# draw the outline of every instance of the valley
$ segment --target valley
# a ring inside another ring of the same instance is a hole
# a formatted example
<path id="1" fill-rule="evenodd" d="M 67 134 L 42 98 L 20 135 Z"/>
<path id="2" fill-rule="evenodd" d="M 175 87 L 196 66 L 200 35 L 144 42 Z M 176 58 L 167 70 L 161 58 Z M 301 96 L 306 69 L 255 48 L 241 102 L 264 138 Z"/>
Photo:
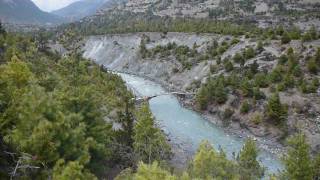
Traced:
<path id="1" fill-rule="evenodd" d="M 146 44 L 146 49 L 151 49 L 160 46 L 165 46 L 169 43 L 175 43 L 179 46 L 184 45 L 191 48 L 197 43 L 197 50 L 201 53 L 205 53 L 209 44 L 215 39 L 220 42 L 226 39 L 232 39 L 232 36 L 222 36 L 211 34 L 169 33 L 165 35 L 158 33 L 140 33 L 136 34 L 127 34 L 89 37 L 84 48 L 84 57 L 92 59 L 97 63 L 105 66 L 107 69 L 134 74 L 152 79 L 152 80 L 161 84 L 169 90 L 176 91 L 191 92 L 196 93 L 201 83 L 205 83 L 208 77 L 212 77 L 227 73 L 223 68 L 212 73 L 211 71 L 212 67 L 217 65 L 215 60 L 207 60 L 199 61 L 187 69 L 173 56 L 157 57 L 142 59 L 139 53 L 141 39 L 146 36 L 150 38 L 150 43 Z M 254 109 L 250 112 L 244 114 L 240 112 L 240 105 L 236 106 L 232 106 L 233 100 L 240 104 L 244 101 L 231 94 L 228 101 L 224 105 L 214 104 L 204 111 L 199 109 L 194 99 L 180 99 L 185 106 L 200 112 L 208 119 L 214 123 L 225 128 L 239 136 L 245 136 L 242 134 L 247 134 L 263 142 L 261 146 L 276 153 L 283 148 L 280 144 L 283 133 L 283 129 L 273 125 L 268 120 L 257 125 L 249 119 L 257 112 L 264 113 L 265 100 L 260 101 L 260 105 L 254 105 Z M 292 113 L 285 126 L 290 133 L 295 133 L 295 124 L 302 124 L 298 129 L 304 131 L 312 144 L 312 148 L 314 152 L 319 151 L 319 122 L 309 119 L 308 115 L 304 115 L 300 113 Z M 279 41 L 273 41 L 269 45 L 265 46 L 263 51 L 259 54 L 247 61 L 244 66 L 249 66 L 256 61 L 259 65 L 259 69 L 270 71 L 277 66 L 276 58 L 280 57 L 287 51 Z M 312 96 L 299 93 L 299 89 L 293 90 L 289 92 L 281 92 L 280 95 L 282 102 L 287 104 L 294 111 L 298 104 L 302 107 L 310 106 L 308 111 L 313 111 L 309 113 L 319 112 L 317 108 L 319 100 L 316 94 Z M 243 37 L 238 43 L 233 45 L 222 54 L 221 58 L 233 57 L 242 50 L 250 46 L 254 47 L 258 44 L 251 39 L 247 39 Z M 232 108 L 235 112 L 230 119 L 224 119 L 223 114 L 227 108 Z M 307 47 L 314 46 L 319 48 L 319 41 L 305 43 Z M 292 47 L 296 47 L 295 51 L 299 51 L 300 41 L 292 41 Z M 268 96 L 272 96 L 268 89 L 261 89 Z M 234 68 L 240 68 L 236 63 Z M 289 45 L 284 46 L 289 48 Z"/>
<path id="2" fill-rule="evenodd" d="M 162 180 L 224 179 L 229 180 L 318 180 L 320 176 L 320 4 L 317 0 L 64 0 L 43 2 L 36 0 L 0 0 L 0 179 L 38 179 L 67 180 L 71 179 Z"/>

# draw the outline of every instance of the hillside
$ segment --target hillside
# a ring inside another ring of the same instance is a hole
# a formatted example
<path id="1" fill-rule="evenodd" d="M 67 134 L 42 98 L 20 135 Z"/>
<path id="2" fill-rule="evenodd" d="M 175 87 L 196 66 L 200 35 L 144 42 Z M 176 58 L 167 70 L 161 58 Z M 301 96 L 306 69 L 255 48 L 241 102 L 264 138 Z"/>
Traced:
<path id="1" fill-rule="evenodd" d="M 1 21 L 10 23 L 25 24 L 45 24 L 49 25 L 56 24 L 63 22 L 63 19 L 59 17 L 43 11 L 38 8 L 31 0 L 0 0 L 0 17 Z"/>
<path id="2" fill-rule="evenodd" d="M 195 1 L 193 0 L 175 0 L 171 1 L 167 0 L 129 0 L 127 3 L 119 5 L 111 9 L 109 8 L 102 10 L 95 16 L 85 18 L 79 26 L 85 29 L 88 34 L 97 34 L 112 33 L 113 30 L 118 32 L 155 31 L 160 28 L 161 30 L 170 31 L 174 30 L 167 27 L 173 24 L 171 19 L 192 19 L 216 21 L 227 21 L 239 24 L 252 24 L 258 27 L 265 28 L 280 25 L 288 27 L 296 26 L 302 30 L 308 29 L 313 26 L 320 30 L 319 10 L 320 4 L 316 1 L 286 1 L 252 0 L 248 1 L 242 0 L 238 1 L 230 0 L 226 1 L 210 0 Z"/>
<path id="3" fill-rule="evenodd" d="M 210 34 L 178 33 L 138 33 L 130 34 L 89 37 L 86 43 L 84 56 L 113 70 L 137 74 L 141 76 L 146 76 L 176 91 L 183 91 L 198 94 L 194 99 L 183 99 L 185 105 L 200 112 L 215 124 L 226 126 L 234 133 L 247 131 L 259 140 L 264 148 L 271 150 L 274 143 L 283 142 L 285 138 L 298 132 L 304 132 L 311 145 L 313 152 L 318 152 L 320 148 L 320 119 L 319 78 L 319 65 L 311 66 L 314 61 L 319 61 L 320 45 L 319 39 L 303 42 L 297 39 L 285 44 L 278 40 L 264 40 L 242 36 L 237 36 Z M 286 116 L 279 119 L 268 116 L 268 102 L 275 93 L 279 93 L 281 103 L 288 108 Z M 217 84 L 222 83 L 223 88 L 216 90 Z"/>
<path id="4" fill-rule="evenodd" d="M 83 1 L 78 1 L 71 4 L 66 7 L 63 8 L 52 12 L 52 14 L 58 15 L 59 16 L 64 17 L 71 21 L 76 20 L 78 20 L 84 17 L 89 16 L 95 14 L 97 10 L 101 8 L 108 0 L 81 0 Z"/>

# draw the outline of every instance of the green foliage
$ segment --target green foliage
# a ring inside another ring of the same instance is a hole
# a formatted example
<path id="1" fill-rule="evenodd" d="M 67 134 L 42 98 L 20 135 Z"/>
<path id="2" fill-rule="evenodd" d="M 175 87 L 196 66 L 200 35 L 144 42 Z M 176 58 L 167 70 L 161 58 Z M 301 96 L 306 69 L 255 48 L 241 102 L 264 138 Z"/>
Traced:
<path id="1" fill-rule="evenodd" d="M 285 55 L 281 55 L 279 58 L 279 59 L 278 63 L 282 65 L 286 64 L 288 61 L 288 57 Z"/>
<path id="2" fill-rule="evenodd" d="M 245 114 L 249 112 L 250 110 L 250 105 L 248 101 L 244 101 L 241 106 L 240 111 L 241 113 Z"/>
<path id="3" fill-rule="evenodd" d="M 256 60 L 254 60 L 253 64 L 252 64 L 249 66 L 250 70 L 251 73 L 254 74 L 258 73 L 259 64 L 258 64 Z"/>
<path id="4" fill-rule="evenodd" d="M 260 53 L 264 50 L 264 47 L 262 46 L 264 46 L 262 41 L 258 41 L 256 49 L 257 52 Z"/>
<path id="5" fill-rule="evenodd" d="M 159 129 L 155 127 L 154 119 L 147 105 L 145 103 L 139 110 L 136 114 L 137 118 L 137 122 L 134 127 L 134 138 L 133 136 L 134 141 L 133 145 L 135 153 L 137 154 L 139 160 L 150 164 L 154 161 L 162 161 L 170 158 L 171 152 L 170 146 L 168 145 L 165 137 L 163 133 Z"/>
<path id="6" fill-rule="evenodd" d="M 159 166 L 157 162 L 153 162 L 153 163 L 149 165 L 142 163 L 139 164 L 137 171 L 133 176 L 133 179 L 136 180 L 144 180 L 149 179 L 160 180 L 175 180 L 179 179 L 175 176 L 173 175 L 171 175 L 171 173 L 165 170 L 164 170 L 160 167 Z M 129 176 L 128 178 L 130 178 Z"/>
<path id="7" fill-rule="evenodd" d="M 237 159 L 239 164 L 241 177 L 244 179 L 259 179 L 263 177 L 264 173 L 264 169 L 257 160 L 258 154 L 258 152 L 255 141 L 251 140 L 253 139 L 250 139 L 246 140 L 245 144 L 239 154 Z"/>
<path id="8" fill-rule="evenodd" d="M 191 163 L 191 171 L 192 177 L 196 178 L 205 179 L 212 179 L 210 178 L 219 179 L 233 179 L 238 177 L 238 176 L 235 170 L 236 169 L 236 165 L 234 162 L 227 160 L 226 156 L 223 151 L 219 153 L 215 151 L 213 147 L 206 141 L 205 141 L 200 144 L 200 145 L 198 150 L 192 162 Z"/>
<path id="9" fill-rule="evenodd" d="M 231 72 L 234 68 L 234 67 L 231 61 L 228 60 L 224 62 L 224 67 L 226 71 L 227 72 Z"/>
<path id="10" fill-rule="evenodd" d="M 313 179 L 319 179 L 320 177 L 320 155 L 318 152 L 318 155 L 316 155 L 313 161 L 313 168 L 312 166 L 313 172 Z"/>
<path id="11" fill-rule="evenodd" d="M 246 78 L 242 80 L 240 87 L 241 92 L 244 97 L 252 97 L 253 95 L 253 87 L 249 80 Z"/>
<path id="12" fill-rule="evenodd" d="M 280 101 L 280 98 L 278 93 L 275 93 L 269 98 L 268 103 L 266 109 L 266 113 L 270 121 L 271 121 L 278 125 L 281 124 L 285 123 L 288 113 L 287 115 L 287 110 L 286 106 L 282 105 Z"/>
<path id="13" fill-rule="evenodd" d="M 151 14 L 139 13 L 134 13 L 126 11 L 117 12 L 113 12 L 113 11 L 102 16 L 98 16 L 94 17 L 89 21 L 85 21 L 81 23 L 76 22 L 71 25 L 60 26 L 59 29 L 65 29 L 74 28 L 80 30 L 83 34 L 88 35 L 95 35 L 102 34 L 137 32 L 187 32 L 208 33 L 227 34 L 238 35 L 242 35 L 246 32 L 259 32 L 259 29 L 255 25 L 247 23 L 242 25 L 239 25 L 225 21 L 221 21 L 209 19 L 178 18 L 169 18 L 157 16 Z M 123 26 L 124 23 L 127 26 Z"/>
<path id="14" fill-rule="evenodd" d="M 207 108 L 209 101 L 209 95 L 208 88 L 204 86 L 202 86 L 199 90 L 196 96 L 196 101 L 198 105 L 198 106 L 201 110 L 205 110 Z"/>
<path id="15" fill-rule="evenodd" d="M 256 87 L 254 87 L 253 90 L 253 96 L 254 100 L 258 100 L 265 99 L 266 96 L 265 95 L 261 90 L 260 92 L 260 89 Z"/>
<path id="16" fill-rule="evenodd" d="M 290 147 L 286 156 L 284 156 L 283 161 L 285 168 L 284 174 L 288 179 L 311 180 L 313 176 L 312 161 L 309 153 L 310 149 L 309 145 L 306 142 L 305 136 L 303 134 L 299 134 L 289 139 L 288 143 Z"/>
<path id="17" fill-rule="evenodd" d="M 262 121 L 262 117 L 261 113 L 257 112 L 256 112 L 252 114 L 250 120 L 251 122 L 257 125 L 261 123 Z"/>
<path id="18" fill-rule="evenodd" d="M 291 39 L 288 33 L 286 32 L 282 35 L 281 39 L 281 43 L 283 44 L 287 44 L 291 42 Z"/>
<path id="19" fill-rule="evenodd" d="M 134 153 L 130 151 L 132 144 L 133 116 L 132 118 L 133 107 L 129 102 L 132 97 L 121 78 L 116 75 L 104 72 L 101 68 L 73 53 L 73 55 L 62 59 L 58 56 L 47 51 L 43 52 L 28 38 L 8 34 L 4 40 L 7 44 L 7 48 L 4 53 L 6 55 L 5 62 L 0 67 L 0 141 L 5 145 L 0 147 L 2 152 L 4 147 L 14 153 L 15 158 L 28 154 L 30 160 L 23 163 L 40 168 L 34 169 L 18 169 L 16 174 L 18 178 L 24 179 L 30 177 L 37 179 L 46 179 L 50 176 L 54 179 L 94 179 L 109 171 L 114 164 L 127 166 L 127 164 L 121 156 L 124 151 L 132 157 Z M 13 169 L 16 164 L 10 158 L 1 158 L 0 168 L 6 163 L 7 171 Z M 119 122 L 124 129 L 112 130 L 112 122 Z M 109 116 L 110 112 L 119 112 L 118 115 Z M 104 121 L 107 116 L 110 122 Z"/>
<path id="20" fill-rule="evenodd" d="M 255 75 L 255 77 L 254 82 L 255 86 L 262 88 L 265 88 L 269 86 L 268 77 L 267 79 L 267 74 L 263 73 L 259 73 Z"/>
<path id="21" fill-rule="evenodd" d="M 147 50 L 145 42 L 142 40 L 141 41 L 139 51 L 140 54 L 143 59 L 147 57 L 148 53 L 148 50 Z"/>
<path id="22" fill-rule="evenodd" d="M 319 73 L 318 72 L 318 68 L 319 69 L 317 64 L 315 60 L 316 59 L 311 58 L 313 59 L 310 59 L 307 63 L 307 67 L 310 73 L 315 74 Z"/>
<path id="23" fill-rule="evenodd" d="M 196 98 L 196 100 L 198 104 L 201 109 L 205 109 L 208 104 L 213 103 L 223 104 L 224 103 L 227 101 L 228 97 L 227 91 L 225 87 L 226 83 L 223 76 L 221 76 L 219 77 L 211 79 L 211 77 L 206 84 L 202 85 L 202 86 L 198 92 Z"/>
<path id="24" fill-rule="evenodd" d="M 280 67 L 276 67 L 278 68 L 273 69 L 271 73 L 269 75 L 269 80 L 273 83 L 281 82 L 283 77 L 282 76 L 281 68 Z"/>
<path id="25" fill-rule="evenodd" d="M 245 61 L 242 55 L 243 54 L 238 53 L 237 52 L 233 58 L 233 61 L 236 63 L 238 63 L 242 65 L 244 65 Z"/>
<path id="26" fill-rule="evenodd" d="M 312 26 L 302 37 L 302 41 L 309 41 L 318 39 L 318 33 L 315 27 L 316 26 Z"/>
<path id="27" fill-rule="evenodd" d="M 96 177 L 86 170 L 84 168 L 79 162 L 70 162 L 67 164 L 65 164 L 64 160 L 59 160 L 55 166 L 53 172 L 53 180 L 61 180 L 80 179 L 90 179 L 94 180 L 97 179 Z"/>
<path id="28" fill-rule="evenodd" d="M 243 51 L 243 57 L 248 60 L 249 59 L 253 58 L 254 56 L 255 58 L 256 53 L 255 55 L 255 50 L 251 47 L 248 48 Z"/>

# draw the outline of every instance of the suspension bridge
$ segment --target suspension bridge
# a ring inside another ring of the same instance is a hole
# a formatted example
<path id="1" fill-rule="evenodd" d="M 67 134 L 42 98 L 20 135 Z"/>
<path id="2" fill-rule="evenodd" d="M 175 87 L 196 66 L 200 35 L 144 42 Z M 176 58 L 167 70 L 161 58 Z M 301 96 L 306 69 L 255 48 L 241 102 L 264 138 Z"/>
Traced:
<path id="1" fill-rule="evenodd" d="M 168 93 L 164 93 L 158 94 L 151 96 L 146 96 L 137 98 L 133 98 L 134 101 L 138 103 L 143 102 L 145 102 L 157 97 L 162 96 L 169 95 L 173 95 L 183 98 L 191 98 L 196 94 L 194 93 L 177 92 L 170 92 Z"/>

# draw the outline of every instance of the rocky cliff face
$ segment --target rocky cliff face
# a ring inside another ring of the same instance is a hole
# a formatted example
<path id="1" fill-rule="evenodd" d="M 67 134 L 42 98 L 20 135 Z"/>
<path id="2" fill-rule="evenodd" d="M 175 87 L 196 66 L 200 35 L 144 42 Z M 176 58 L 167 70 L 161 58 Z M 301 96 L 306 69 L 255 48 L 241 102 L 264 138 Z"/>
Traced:
<path id="1" fill-rule="evenodd" d="M 111 35 L 109 36 L 95 36 L 88 39 L 86 44 L 84 56 L 93 60 L 99 64 L 103 64 L 109 69 L 128 72 L 150 77 L 159 81 L 164 84 L 169 85 L 174 84 L 174 88 L 180 88 L 185 89 L 195 81 L 203 79 L 209 73 L 209 65 L 204 62 L 184 73 L 174 73 L 174 69 L 181 69 L 181 64 L 174 59 L 168 58 L 142 59 L 140 53 L 139 55 L 140 44 L 143 35 L 149 36 L 152 41 L 148 44 L 148 48 L 152 48 L 158 45 L 165 45 L 172 41 L 180 45 L 186 45 L 191 48 L 195 42 L 200 45 L 199 50 L 204 50 L 207 42 L 213 38 L 218 38 L 218 36 L 212 35 L 200 35 L 180 33 L 168 33 L 165 38 L 161 33 L 138 33 L 136 34 Z"/>

